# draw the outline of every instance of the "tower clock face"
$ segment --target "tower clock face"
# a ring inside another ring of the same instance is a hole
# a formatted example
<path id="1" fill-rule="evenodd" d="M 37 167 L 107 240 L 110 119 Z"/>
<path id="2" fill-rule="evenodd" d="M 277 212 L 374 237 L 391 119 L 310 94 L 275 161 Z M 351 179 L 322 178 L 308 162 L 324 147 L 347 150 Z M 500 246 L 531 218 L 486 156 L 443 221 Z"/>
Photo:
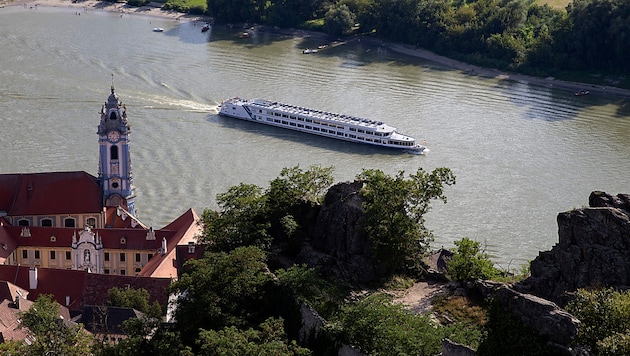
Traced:
<path id="1" fill-rule="evenodd" d="M 108 140 L 111 142 L 117 142 L 120 138 L 120 133 L 117 131 L 110 131 L 107 136 Z"/>

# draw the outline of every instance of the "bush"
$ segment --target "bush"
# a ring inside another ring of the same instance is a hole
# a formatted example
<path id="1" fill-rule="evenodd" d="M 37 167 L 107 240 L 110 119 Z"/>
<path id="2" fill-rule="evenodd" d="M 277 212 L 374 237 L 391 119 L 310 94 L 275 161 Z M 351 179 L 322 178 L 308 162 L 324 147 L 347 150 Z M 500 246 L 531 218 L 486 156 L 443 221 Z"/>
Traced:
<path id="1" fill-rule="evenodd" d="M 359 348 L 363 353 L 371 355 L 437 355 L 441 347 L 442 339 L 446 336 L 445 329 L 440 327 L 431 321 L 427 315 L 415 315 L 404 309 L 402 305 L 392 303 L 392 298 L 384 294 L 372 294 L 353 305 L 345 306 L 340 321 L 341 331 L 344 341 Z"/>
<path id="2" fill-rule="evenodd" d="M 610 288 L 597 290 L 578 290 L 575 299 L 567 305 L 566 310 L 582 322 L 578 332 L 577 342 L 581 345 L 589 346 L 595 354 L 607 354 L 618 347 L 629 349 L 629 335 L 622 335 L 627 334 L 630 329 L 630 292 L 618 292 Z M 616 340 L 624 345 L 615 345 Z M 623 352 L 613 354 L 624 354 Z"/>
<path id="3" fill-rule="evenodd" d="M 490 279 L 498 275 L 498 271 L 490 260 L 487 254 L 480 249 L 480 243 L 467 238 L 464 238 L 459 241 L 454 241 L 457 248 L 451 259 L 447 264 L 448 275 L 454 280 L 459 281 L 468 281 L 478 279 Z"/>

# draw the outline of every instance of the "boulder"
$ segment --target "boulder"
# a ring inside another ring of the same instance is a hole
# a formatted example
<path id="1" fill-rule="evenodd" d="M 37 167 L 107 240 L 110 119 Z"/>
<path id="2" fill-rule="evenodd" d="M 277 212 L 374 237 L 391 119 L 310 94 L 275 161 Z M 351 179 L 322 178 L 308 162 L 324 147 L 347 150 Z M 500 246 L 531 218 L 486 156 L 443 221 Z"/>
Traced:
<path id="1" fill-rule="evenodd" d="M 613 196 L 597 191 L 592 193 L 589 198 L 590 207 L 560 213 L 557 218 L 559 241 L 550 251 L 541 252 L 531 263 L 531 277 L 519 284 L 516 288 L 555 302 L 563 307 L 570 299 L 570 293 L 580 288 L 597 287 L 624 287 L 630 285 L 630 195 L 624 194 Z"/>
<path id="2" fill-rule="evenodd" d="M 362 198 L 358 195 L 363 183 L 355 181 L 336 184 L 328 190 L 324 202 L 320 208 L 316 220 L 308 233 L 309 241 L 303 248 L 296 258 L 296 263 L 305 263 L 312 267 L 316 267 L 325 274 L 330 274 L 347 281 L 363 283 L 372 281 L 377 277 L 372 261 L 372 256 L 367 238 L 363 232 L 365 221 L 365 212 L 362 206 Z"/>

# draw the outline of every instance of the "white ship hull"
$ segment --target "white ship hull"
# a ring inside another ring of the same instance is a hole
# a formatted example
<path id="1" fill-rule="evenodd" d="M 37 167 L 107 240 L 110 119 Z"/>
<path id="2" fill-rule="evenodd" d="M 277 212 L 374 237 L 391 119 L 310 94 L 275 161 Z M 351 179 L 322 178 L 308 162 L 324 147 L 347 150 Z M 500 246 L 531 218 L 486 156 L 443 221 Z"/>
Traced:
<path id="1" fill-rule="evenodd" d="M 382 122 L 356 117 L 301 107 L 260 99 L 249 100 L 238 98 L 231 98 L 221 103 L 219 114 L 226 116 L 311 134 L 375 146 L 422 153 L 427 149 L 423 146 L 418 144 L 414 138 L 397 132 L 395 127 L 390 126 Z"/>

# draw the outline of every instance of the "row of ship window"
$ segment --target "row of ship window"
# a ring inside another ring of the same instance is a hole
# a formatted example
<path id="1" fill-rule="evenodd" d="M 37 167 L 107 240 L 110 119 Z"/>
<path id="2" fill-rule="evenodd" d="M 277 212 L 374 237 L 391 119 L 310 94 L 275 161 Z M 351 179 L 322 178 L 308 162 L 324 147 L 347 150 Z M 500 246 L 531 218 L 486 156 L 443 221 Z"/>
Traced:
<path id="1" fill-rule="evenodd" d="M 309 126 L 310 125 L 297 124 L 293 122 L 288 122 L 283 120 L 268 118 L 266 120 L 269 122 L 279 123 L 284 125 L 295 126 L 299 128 L 304 128 L 306 129 L 324 133 L 335 134 L 339 136 L 343 136 L 346 135 L 344 132 L 332 130 L 325 129 L 317 127 Z M 382 143 L 380 139 L 376 139 L 368 138 L 351 134 L 349 134 L 345 137 L 349 137 L 353 139 L 364 140 L 369 142 Z"/>
<path id="2" fill-rule="evenodd" d="M 328 126 L 341 129 L 345 129 L 343 125 L 338 125 L 331 123 L 315 120 L 307 118 L 305 119 L 301 117 L 291 116 L 286 114 L 282 114 L 277 112 L 270 112 L 266 113 L 273 116 L 286 118 L 299 121 L 304 121 L 310 123 L 318 124 L 322 126 Z M 361 129 L 357 129 L 353 127 L 350 127 L 349 130 L 370 135 L 381 136 L 386 136 L 388 135 L 380 132 L 374 132 L 368 131 Z M 267 118 L 267 121 L 270 121 L 270 118 Z M 295 126 L 293 123 L 290 125 Z"/>

